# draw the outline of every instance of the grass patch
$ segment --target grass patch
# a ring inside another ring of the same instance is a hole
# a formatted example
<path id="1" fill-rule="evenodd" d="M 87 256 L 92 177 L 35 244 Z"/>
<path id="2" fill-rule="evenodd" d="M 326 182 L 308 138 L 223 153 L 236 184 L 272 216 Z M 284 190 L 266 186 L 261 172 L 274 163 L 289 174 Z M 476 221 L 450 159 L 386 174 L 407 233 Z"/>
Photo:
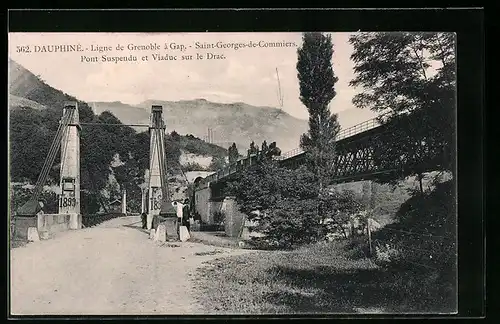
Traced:
<path id="1" fill-rule="evenodd" d="M 220 247 L 228 247 L 237 248 L 238 246 L 239 239 L 225 236 L 225 232 L 204 232 L 199 231 L 195 232 L 191 232 L 190 235 L 191 235 L 190 240 L 192 242 L 200 243 L 213 246 Z"/>
<path id="2" fill-rule="evenodd" d="M 224 251 L 220 250 L 215 250 L 211 251 L 201 252 L 196 252 L 195 255 L 198 256 L 214 255 L 217 254 L 224 253 Z"/>
<path id="3" fill-rule="evenodd" d="M 343 241 L 313 245 L 293 251 L 261 251 L 245 255 L 217 259 L 209 262 L 209 266 L 198 269 L 195 279 L 200 301 L 207 313 L 230 314 L 275 314 L 308 313 L 358 313 L 360 309 L 369 309 L 374 312 L 389 313 L 408 312 L 412 313 L 433 312 L 450 312 L 443 296 L 448 296 L 441 286 L 429 281 L 427 274 L 414 272 L 382 269 L 366 258 L 350 259 L 346 256 L 346 245 Z M 435 287 L 430 291 L 426 289 L 430 287 Z"/>

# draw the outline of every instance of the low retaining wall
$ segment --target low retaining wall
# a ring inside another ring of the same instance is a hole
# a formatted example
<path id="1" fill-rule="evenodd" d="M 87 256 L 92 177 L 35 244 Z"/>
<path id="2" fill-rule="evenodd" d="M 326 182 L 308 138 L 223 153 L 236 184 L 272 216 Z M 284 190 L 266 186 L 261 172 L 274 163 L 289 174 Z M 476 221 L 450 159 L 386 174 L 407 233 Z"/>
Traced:
<path id="1" fill-rule="evenodd" d="M 15 240 L 27 240 L 28 234 L 28 228 L 31 227 L 37 227 L 37 217 L 28 217 L 14 216 L 13 219 L 14 224 L 13 229 L 13 237 L 11 237 Z"/>
<path id="2" fill-rule="evenodd" d="M 38 216 L 38 224 L 37 228 L 40 235 L 46 231 L 49 235 L 54 234 L 58 232 L 66 231 L 70 229 L 71 215 L 67 214 L 43 214 Z"/>

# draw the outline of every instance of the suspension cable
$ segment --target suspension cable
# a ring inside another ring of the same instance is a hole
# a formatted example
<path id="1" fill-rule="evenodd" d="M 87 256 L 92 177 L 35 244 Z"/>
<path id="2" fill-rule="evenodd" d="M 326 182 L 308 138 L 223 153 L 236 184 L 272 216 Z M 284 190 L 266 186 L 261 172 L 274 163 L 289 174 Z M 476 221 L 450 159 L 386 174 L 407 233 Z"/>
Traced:
<path id="1" fill-rule="evenodd" d="M 63 117 L 56 131 L 56 136 L 55 134 L 54 139 L 51 144 L 51 145 L 47 154 L 47 156 L 41 169 L 41 172 L 39 176 L 35 185 L 35 188 L 37 188 L 41 179 L 40 175 L 43 174 L 49 160 L 48 158 L 52 153 L 52 152 L 55 148 L 57 144 L 57 139 L 61 131 L 64 120 L 66 116 L 64 114 Z"/>
<path id="2" fill-rule="evenodd" d="M 171 199 L 170 195 L 170 191 L 168 185 L 168 167 L 166 155 L 165 150 L 165 144 L 163 128 L 160 131 L 161 134 L 162 132 L 161 141 L 161 142 L 163 166 L 165 177 L 165 186 L 167 194 L 168 199 Z"/>
<path id="3" fill-rule="evenodd" d="M 163 144 L 163 140 L 161 132 L 161 121 L 156 114 L 155 119 L 155 125 L 156 141 L 158 149 L 158 159 L 160 172 L 160 176 L 162 188 L 162 194 L 165 198 L 162 199 L 170 199 L 169 195 L 168 184 L 166 180 L 166 173 L 165 175 L 166 170 L 165 166 Z"/>
<path id="4" fill-rule="evenodd" d="M 161 165 L 163 173 L 163 180 L 166 194 L 168 199 L 170 199 L 170 194 L 168 186 L 168 182 L 167 165 L 165 151 L 164 142 L 163 121 L 161 118 L 158 123 L 161 127 L 158 129 L 159 137 L 159 141 L 161 153 L 161 159 L 162 163 Z"/>
<path id="5" fill-rule="evenodd" d="M 61 139 L 64 133 L 67 131 L 68 127 L 67 127 L 73 116 L 74 110 L 68 110 L 63 119 L 62 123 L 61 128 L 59 128 L 55 138 L 53 142 L 54 146 L 51 146 L 52 150 L 49 153 L 44 164 L 44 168 L 43 168 L 36 185 L 32 198 L 32 200 L 37 201 L 41 192 L 43 188 L 43 185 L 47 179 L 47 177 L 55 159 L 58 150 L 61 144 Z"/>
<path id="6" fill-rule="evenodd" d="M 63 136 L 67 133 L 68 127 L 67 127 L 73 115 L 73 111 L 68 111 L 67 115 L 63 119 L 61 123 L 62 125 L 61 130 L 57 133 L 53 143 L 55 144 L 52 151 L 48 155 L 46 161 L 47 162 L 40 175 L 35 192 L 35 197 L 37 200 L 45 182 L 55 159 L 55 157 L 61 145 L 61 140 Z"/>

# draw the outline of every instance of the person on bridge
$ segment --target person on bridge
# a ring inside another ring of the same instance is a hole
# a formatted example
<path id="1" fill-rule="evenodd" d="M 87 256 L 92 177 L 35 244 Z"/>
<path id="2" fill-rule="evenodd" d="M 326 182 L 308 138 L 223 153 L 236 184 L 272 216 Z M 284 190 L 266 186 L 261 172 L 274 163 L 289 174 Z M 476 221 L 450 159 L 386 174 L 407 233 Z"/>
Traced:
<path id="1" fill-rule="evenodd" d="M 177 231 L 179 235 L 179 233 L 180 227 L 182 223 L 183 213 L 183 209 L 184 205 L 179 201 L 173 201 L 172 204 L 175 209 L 176 207 L 177 223 Z"/>
<path id="2" fill-rule="evenodd" d="M 189 198 L 186 198 L 183 205 L 182 212 L 182 226 L 186 226 L 188 230 L 189 233 L 190 229 L 190 209 Z"/>

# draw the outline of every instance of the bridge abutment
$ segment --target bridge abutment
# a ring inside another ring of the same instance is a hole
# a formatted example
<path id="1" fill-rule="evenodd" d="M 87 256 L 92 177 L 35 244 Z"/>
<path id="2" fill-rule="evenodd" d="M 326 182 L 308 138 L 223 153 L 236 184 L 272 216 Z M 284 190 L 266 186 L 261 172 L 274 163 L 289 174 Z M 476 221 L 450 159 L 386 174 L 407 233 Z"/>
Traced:
<path id="1" fill-rule="evenodd" d="M 209 185 L 207 185 L 202 188 L 198 188 L 194 194 L 194 200 L 195 209 L 196 213 L 200 216 L 202 223 L 210 224 L 213 217 L 211 217 L 212 203 L 211 199 L 212 191 Z"/>
<path id="2" fill-rule="evenodd" d="M 221 210 L 224 215 L 224 226 L 225 234 L 230 237 L 239 237 L 241 236 L 244 224 L 246 218 L 244 214 L 239 211 L 239 207 L 235 197 L 232 196 L 228 196 L 224 198 L 221 208 Z"/>

